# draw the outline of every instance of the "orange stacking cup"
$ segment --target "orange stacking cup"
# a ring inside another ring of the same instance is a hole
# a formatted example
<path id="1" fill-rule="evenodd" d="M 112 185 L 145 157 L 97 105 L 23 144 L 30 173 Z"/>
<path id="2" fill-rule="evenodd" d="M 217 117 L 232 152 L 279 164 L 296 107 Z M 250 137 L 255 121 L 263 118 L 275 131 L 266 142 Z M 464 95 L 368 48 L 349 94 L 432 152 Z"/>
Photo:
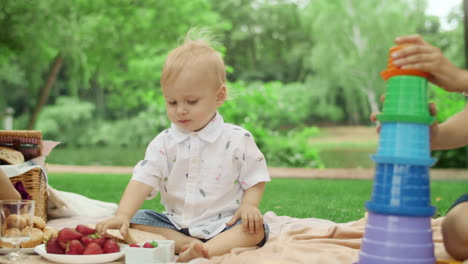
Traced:
<path id="1" fill-rule="evenodd" d="M 381 72 L 381 76 L 385 81 L 392 77 L 397 76 L 404 75 L 419 76 L 427 79 L 430 75 L 429 73 L 422 71 L 414 69 L 402 69 L 398 67 L 393 64 L 393 58 L 391 55 L 392 53 L 405 47 L 409 45 L 398 45 L 400 46 L 395 46 L 391 48 L 390 47 L 387 69 Z"/>

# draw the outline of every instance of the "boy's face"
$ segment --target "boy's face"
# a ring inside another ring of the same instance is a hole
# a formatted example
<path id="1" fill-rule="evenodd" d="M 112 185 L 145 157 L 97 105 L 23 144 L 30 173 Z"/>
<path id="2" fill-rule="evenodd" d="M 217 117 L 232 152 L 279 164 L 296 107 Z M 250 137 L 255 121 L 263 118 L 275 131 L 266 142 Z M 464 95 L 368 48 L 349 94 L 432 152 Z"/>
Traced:
<path id="1" fill-rule="evenodd" d="M 226 88 L 217 81 L 214 73 L 208 71 L 202 62 L 202 65 L 188 67 L 181 72 L 174 82 L 169 83 L 163 87 L 163 92 L 166 102 L 166 108 L 168 117 L 174 124 L 187 131 L 198 131 L 205 127 L 214 116 L 218 107 L 224 103 L 226 96 Z"/>

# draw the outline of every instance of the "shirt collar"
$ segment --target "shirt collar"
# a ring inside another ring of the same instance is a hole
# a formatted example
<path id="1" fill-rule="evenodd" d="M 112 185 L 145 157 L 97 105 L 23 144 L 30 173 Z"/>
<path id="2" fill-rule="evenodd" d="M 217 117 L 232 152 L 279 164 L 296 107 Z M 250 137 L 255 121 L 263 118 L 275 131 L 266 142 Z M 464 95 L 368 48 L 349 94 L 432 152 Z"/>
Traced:
<path id="1" fill-rule="evenodd" d="M 170 133 L 175 139 L 176 143 L 180 143 L 192 135 L 197 135 L 203 140 L 212 143 L 219 137 L 222 131 L 223 127 L 224 121 L 221 115 L 217 111 L 215 116 L 202 130 L 195 132 L 190 131 L 190 132 L 184 130 L 179 127 L 173 123 L 171 123 Z"/>

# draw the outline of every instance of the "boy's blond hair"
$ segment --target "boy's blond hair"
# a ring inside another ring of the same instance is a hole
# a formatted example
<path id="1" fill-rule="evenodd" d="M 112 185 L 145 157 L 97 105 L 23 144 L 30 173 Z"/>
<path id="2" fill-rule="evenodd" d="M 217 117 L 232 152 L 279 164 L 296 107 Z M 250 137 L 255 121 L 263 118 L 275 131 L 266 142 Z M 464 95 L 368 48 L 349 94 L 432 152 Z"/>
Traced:
<path id="1" fill-rule="evenodd" d="M 204 31 L 196 31 L 192 29 L 186 35 L 183 44 L 170 52 L 167 57 L 164 65 L 161 77 L 161 85 L 162 87 L 174 81 L 183 70 L 187 67 L 197 65 L 201 63 L 206 63 L 216 76 L 219 85 L 217 86 L 225 85 L 226 81 L 226 75 L 224 62 L 220 53 L 215 50 L 210 44 L 215 44 L 214 40 Z M 196 38 L 193 37 L 197 32 L 200 36 Z"/>

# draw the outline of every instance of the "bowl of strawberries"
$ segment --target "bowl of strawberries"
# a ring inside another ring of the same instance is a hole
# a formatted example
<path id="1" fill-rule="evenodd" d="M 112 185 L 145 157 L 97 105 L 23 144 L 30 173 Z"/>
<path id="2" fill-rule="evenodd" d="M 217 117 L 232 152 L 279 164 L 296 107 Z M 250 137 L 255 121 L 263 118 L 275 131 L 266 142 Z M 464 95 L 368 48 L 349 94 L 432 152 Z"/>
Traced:
<path id="1" fill-rule="evenodd" d="M 35 252 L 48 260 L 58 262 L 75 264 L 100 263 L 110 262 L 121 258 L 125 254 L 122 249 L 127 245 L 120 245 L 114 238 L 102 236 L 97 233 L 96 229 L 83 225 L 78 225 L 74 228 L 64 228 L 59 231 L 57 235 L 52 237 L 44 244 L 34 247 Z"/>

